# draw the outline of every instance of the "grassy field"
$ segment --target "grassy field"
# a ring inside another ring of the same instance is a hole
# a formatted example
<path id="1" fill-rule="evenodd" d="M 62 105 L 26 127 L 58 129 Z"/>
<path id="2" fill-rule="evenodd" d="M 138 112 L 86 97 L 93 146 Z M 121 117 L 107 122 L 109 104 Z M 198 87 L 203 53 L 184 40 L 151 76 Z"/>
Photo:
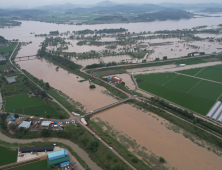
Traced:
<path id="1" fill-rule="evenodd" d="M 24 93 L 23 94 L 15 95 L 17 96 L 10 97 L 6 99 L 6 105 L 5 109 L 8 110 L 16 109 L 18 108 L 25 107 L 23 108 L 28 107 L 43 105 L 45 104 L 43 100 L 38 97 L 30 98 L 29 99 L 28 94 Z"/>
<path id="2" fill-rule="evenodd" d="M 166 99 L 177 104 L 194 111 L 203 115 L 206 115 L 215 102 L 218 100 L 222 101 L 222 97 L 220 96 L 222 93 L 222 84 L 212 82 L 182 75 L 179 75 L 175 73 L 162 73 L 158 74 L 140 75 L 134 77 L 137 79 L 139 88 L 149 92 Z M 197 74 L 200 70 L 191 71 L 185 70 L 190 74 Z"/>
<path id="3" fill-rule="evenodd" d="M 220 82 L 222 82 L 222 76 L 218 76 L 222 74 L 222 65 L 215 65 L 217 66 L 213 66 L 201 68 L 193 69 L 181 71 L 177 72 L 180 73 L 190 75 L 197 77 L 203 78 L 206 79 L 215 81 Z"/>
<path id="4" fill-rule="evenodd" d="M 0 145 L 0 151 L 1 155 L 0 162 L 0 166 L 16 162 L 17 160 L 17 153 L 18 153 L 17 149 L 13 150 L 5 147 L 1 147 Z M 4 153 L 4 157 L 3 155 Z"/>
<path id="5" fill-rule="evenodd" d="M 16 167 L 14 168 L 9 169 L 11 170 L 47 170 L 47 160 L 44 160 L 40 161 L 28 164 L 21 166 Z"/>
<path id="6" fill-rule="evenodd" d="M 177 72 L 180 73 L 193 76 L 203 69 L 205 68 L 195 68 L 197 69 L 192 69 L 180 71 Z"/>
<path id="7" fill-rule="evenodd" d="M 6 103 L 5 110 L 9 112 L 13 112 L 22 114 L 38 116 L 42 117 L 59 118 L 59 113 L 55 110 L 59 110 L 53 108 L 48 105 L 42 100 L 39 97 L 29 98 L 27 94 L 25 93 L 24 93 L 12 97 L 6 98 Z M 64 111 L 64 117 L 66 113 Z M 54 104 L 58 105 L 55 103 L 54 103 Z M 57 108 L 56 105 L 55 107 Z"/>
<path id="8" fill-rule="evenodd" d="M 13 45 L 10 45 L 6 47 L 0 48 L 0 53 L 3 52 L 7 52 L 11 51 L 15 48 L 16 44 L 11 44 Z"/>

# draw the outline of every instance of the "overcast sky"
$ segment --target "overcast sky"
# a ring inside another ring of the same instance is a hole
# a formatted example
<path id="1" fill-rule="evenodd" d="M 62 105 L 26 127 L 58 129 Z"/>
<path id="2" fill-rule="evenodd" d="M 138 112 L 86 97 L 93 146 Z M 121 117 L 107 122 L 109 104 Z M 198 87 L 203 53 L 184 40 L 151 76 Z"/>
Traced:
<path id="1" fill-rule="evenodd" d="M 101 0 L 0 0 L 0 4 L 1 4 L 0 8 L 2 7 L 15 6 L 19 5 L 20 6 L 25 6 L 29 7 L 46 5 L 57 4 L 71 3 L 76 4 L 93 4 L 103 1 Z M 134 1 L 136 0 L 111 0 L 109 1 L 120 3 L 158 3 L 166 2 L 185 3 L 222 3 L 221 0 L 210 0 L 212 1 L 206 0 L 179 0 L 181 1 L 175 0 L 140 0 Z"/>

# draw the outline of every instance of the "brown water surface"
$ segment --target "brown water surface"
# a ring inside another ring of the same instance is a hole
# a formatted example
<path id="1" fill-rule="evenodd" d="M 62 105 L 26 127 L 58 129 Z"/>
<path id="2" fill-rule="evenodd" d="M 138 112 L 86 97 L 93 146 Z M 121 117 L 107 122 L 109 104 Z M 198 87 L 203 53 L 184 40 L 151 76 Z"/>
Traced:
<path id="1" fill-rule="evenodd" d="M 84 105 L 87 110 L 87 111 L 94 110 L 112 103 L 116 102 L 116 99 L 101 93 L 102 90 L 106 90 L 105 88 L 97 85 L 95 89 L 90 89 L 89 86 L 89 81 L 79 82 L 77 82 L 83 78 L 77 78 L 78 76 L 67 72 L 67 71 L 59 67 L 59 71 L 56 71 L 56 66 L 43 59 L 41 60 L 35 59 L 37 60 L 30 60 L 18 62 L 18 63 L 22 69 L 24 69 L 39 79 L 41 79 L 45 82 L 47 82 L 53 87 L 58 90 L 60 90 L 67 95 L 76 101 L 77 101 Z"/>
<path id="2" fill-rule="evenodd" d="M 104 121 L 108 122 L 113 128 L 126 134 L 133 139 L 135 139 L 137 143 L 151 151 L 158 156 L 162 156 L 173 167 L 175 167 L 180 170 L 211 170 L 209 169 L 220 170 L 222 165 L 221 157 L 218 156 L 211 151 L 209 151 L 205 148 L 199 146 L 186 138 L 181 134 L 168 129 L 163 125 L 161 125 L 161 122 L 169 122 L 162 118 L 152 113 L 145 113 L 131 106 L 126 104 L 121 105 L 96 114 L 95 116 L 100 118 Z M 151 117 L 155 116 L 156 118 Z"/>

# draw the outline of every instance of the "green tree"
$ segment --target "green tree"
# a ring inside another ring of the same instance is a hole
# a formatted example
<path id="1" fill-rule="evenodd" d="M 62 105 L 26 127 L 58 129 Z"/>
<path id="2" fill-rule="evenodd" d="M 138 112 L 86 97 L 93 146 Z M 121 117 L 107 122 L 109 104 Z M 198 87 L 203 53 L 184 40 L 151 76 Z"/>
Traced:
<path id="1" fill-rule="evenodd" d="M 91 141 L 89 147 L 90 151 L 95 152 L 97 151 L 98 145 L 98 141 Z"/>
<path id="2" fill-rule="evenodd" d="M 92 89 L 97 87 L 94 85 L 90 85 L 89 88 Z"/>
<path id="3" fill-rule="evenodd" d="M 49 137 L 51 133 L 50 134 L 50 130 L 46 129 L 43 129 L 41 133 L 41 136 L 44 137 Z"/>
<path id="4" fill-rule="evenodd" d="M 15 118 L 19 118 L 19 114 L 15 113 L 14 116 Z"/>
<path id="5" fill-rule="evenodd" d="M 160 157 L 159 161 L 162 163 L 165 163 L 166 162 L 164 158 Z"/>
<path id="6" fill-rule="evenodd" d="M 46 85 L 45 86 L 45 87 L 47 91 L 50 87 L 50 86 L 48 82 L 44 84 Z"/>

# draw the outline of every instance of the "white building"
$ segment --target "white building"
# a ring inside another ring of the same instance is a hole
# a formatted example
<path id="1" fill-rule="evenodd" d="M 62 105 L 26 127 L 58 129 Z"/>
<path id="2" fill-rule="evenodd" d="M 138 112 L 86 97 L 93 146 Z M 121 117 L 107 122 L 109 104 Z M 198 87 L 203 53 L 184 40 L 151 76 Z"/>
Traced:
<path id="1" fill-rule="evenodd" d="M 51 123 L 51 121 L 43 121 L 41 124 L 41 126 L 46 126 L 46 127 L 50 125 Z"/>
<path id="2" fill-rule="evenodd" d="M 31 123 L 31 120 L 30 122 L 26 121 L 23 121 L 18 127 L 18 128 L 22 127 L 26 129 L 28 129 L 30 127 Z"/>

